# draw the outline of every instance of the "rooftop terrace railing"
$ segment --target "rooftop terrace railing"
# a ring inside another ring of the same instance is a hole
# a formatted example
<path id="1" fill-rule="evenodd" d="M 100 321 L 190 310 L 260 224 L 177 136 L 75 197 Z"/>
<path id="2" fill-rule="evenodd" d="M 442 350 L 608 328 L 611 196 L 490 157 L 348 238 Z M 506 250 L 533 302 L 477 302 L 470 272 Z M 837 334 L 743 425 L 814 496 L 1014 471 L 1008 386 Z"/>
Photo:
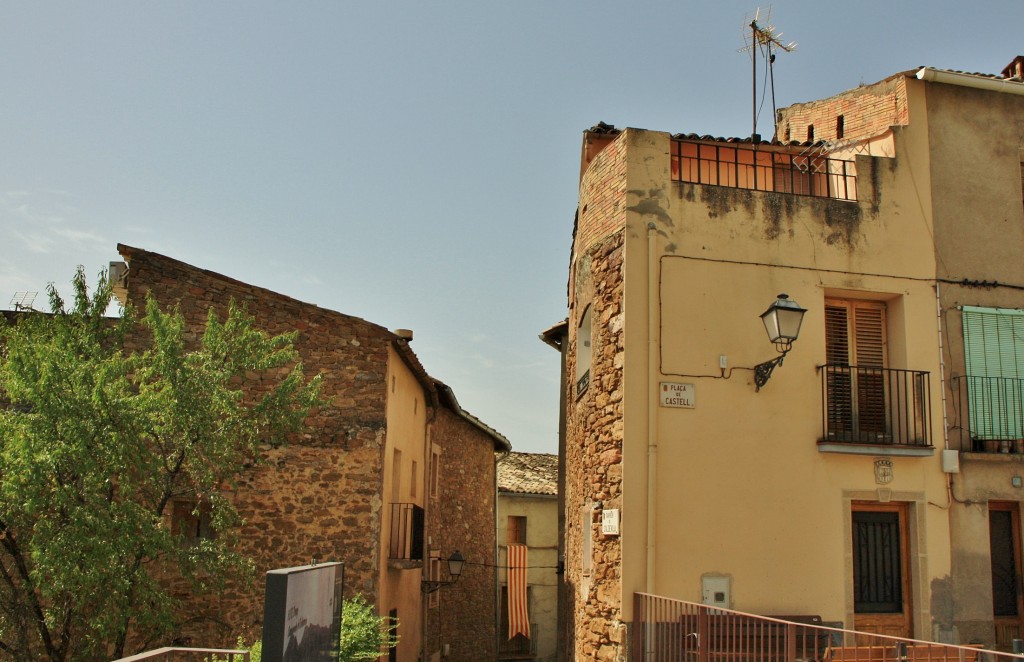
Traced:
<path id="1" fill-rule="evenodd" d="M 767 149 L 757 149 L 755 145 L 709 143 L 682 139 L 672 139 L 671 146 L 672 180 L 682 182 L 828 198 L 850 201 L 857 201 L 857 175 L 855 162 L 830 158 L 820 155 L 794 153 Z"/>

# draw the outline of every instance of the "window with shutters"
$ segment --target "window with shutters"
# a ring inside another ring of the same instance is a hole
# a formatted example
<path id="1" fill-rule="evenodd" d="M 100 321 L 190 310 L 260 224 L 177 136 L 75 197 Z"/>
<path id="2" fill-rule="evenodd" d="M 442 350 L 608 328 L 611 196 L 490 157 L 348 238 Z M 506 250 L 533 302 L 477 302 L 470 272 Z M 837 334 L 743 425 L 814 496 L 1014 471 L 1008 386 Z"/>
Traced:
<path id="1" fill-rule="evenodd" d="M 827 431 L 830 438 L 870 442 L 884 441 L 887 433 L 885 385 L 884 370 L 887 366 L 886 339 L 886 308 L 883 302 L 832 299 L 826 301 L 825 314 L 827 381 Z"/>
<path id="2" fill-rule="evenodd" d="M 823 396 L 823 442 L 844 442 L 856 444 L 889 445 L 918 448 L 905 448 L 901 451 L 917 455 L 930 452 L 930 379 L 929 372 L 890 367 L 890 338 L 888 334 L 888 308 L 886 302 L 867 300 L 825 299 L 826 364 L 821 369 Z M 849 451 L 832 447 L 825 450 L 841 452 Z"/>
<path id="3" fill-rule="evenodd" d="M 971 438 L 977 442 L 996 440 L 1014 440 L 1024 438 L 1024 311 L 964 306 L 962 312 L 965 349 L 965 365 Z"/>

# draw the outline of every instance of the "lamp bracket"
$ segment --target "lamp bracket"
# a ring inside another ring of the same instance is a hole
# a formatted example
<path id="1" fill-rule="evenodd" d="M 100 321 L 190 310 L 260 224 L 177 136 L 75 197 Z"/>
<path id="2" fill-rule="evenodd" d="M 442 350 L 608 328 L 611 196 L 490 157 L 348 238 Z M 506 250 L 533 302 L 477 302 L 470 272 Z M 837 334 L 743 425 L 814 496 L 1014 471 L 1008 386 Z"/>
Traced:
<path id="1" fill-rule="evenodd" d="M 425 594 L 433 593 L 441 588 L 455 584 L 456 580 L 448 581 L 443 581 L 421 580 L 421 592 Z"/>
<path id="2" fill-rule="evenodd" d="M 778 366 L 782 365 L 784 359 L 789 350 L 787 350 L 779 356 L 767 361 L 754 366 L 754 371 L 755 391 L 759 391 L 769 380 L 774 369 Z"/>

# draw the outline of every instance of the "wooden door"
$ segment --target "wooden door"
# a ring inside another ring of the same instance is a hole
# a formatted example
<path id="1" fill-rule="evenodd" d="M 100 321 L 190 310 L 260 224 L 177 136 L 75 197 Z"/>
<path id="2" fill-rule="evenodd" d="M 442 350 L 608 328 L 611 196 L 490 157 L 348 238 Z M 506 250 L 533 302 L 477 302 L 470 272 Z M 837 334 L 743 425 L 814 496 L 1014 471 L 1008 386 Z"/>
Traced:
<path id="1" fill-rule="evenodd" d="M 1016 502 L 989 502 L 989 528 L 993 606 L 996 645 L 1009 651 L 1012 646 L 1013 639 L 1020 638 L 1024 628 L 1024 598 L 1022 589 L 1020 520 L 1018 506 Z"/>
<path id="2" fill-rule="evenodd" d="M 903 637 L 912 637 L 911 591 L 907 518 L 907 505 L 900 503 L 857 503 L 853 505 L 852 520 L 854 604 L 854 626 L 858 631 Z"/>

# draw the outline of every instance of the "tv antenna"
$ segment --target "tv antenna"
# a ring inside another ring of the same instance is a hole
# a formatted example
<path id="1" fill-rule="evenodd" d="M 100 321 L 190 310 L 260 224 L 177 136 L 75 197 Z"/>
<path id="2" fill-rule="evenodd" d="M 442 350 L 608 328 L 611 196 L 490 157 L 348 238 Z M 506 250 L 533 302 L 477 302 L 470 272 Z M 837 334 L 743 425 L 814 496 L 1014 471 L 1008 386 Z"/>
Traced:
<path id="1" fill-rule="evenodd" d="M 763 11 L 758 7 L 753 16 L 747 15 L 742 31 L 745 45 L 739 52 L 750 52 L 752 64 L 752 114 L 753 118 L 752 139 L 757 139 L 758 100 L 757 95 L 757 61 L 759 57 L 763 57 L 766 63 L 771 92 L 773 109 L 773 128 L 776 121 L 776 115 L 773 68 L 776 50 L 791 52 L 796 49 L 797 44 L 793 42 L 785 43 L 781 42 L 782 32 L 776 32 L 775 27 L 769 23 L 771 10 L 770 6 Z"/>
<path id="2" fill-rule="evenodd" d="M 38 294 L 38 291 L 17 291 L 13 296 L 9 304 L 12 310 L 17 311 L 28 311 L 35 310 L 32 308 L 35 299 Z"/>

